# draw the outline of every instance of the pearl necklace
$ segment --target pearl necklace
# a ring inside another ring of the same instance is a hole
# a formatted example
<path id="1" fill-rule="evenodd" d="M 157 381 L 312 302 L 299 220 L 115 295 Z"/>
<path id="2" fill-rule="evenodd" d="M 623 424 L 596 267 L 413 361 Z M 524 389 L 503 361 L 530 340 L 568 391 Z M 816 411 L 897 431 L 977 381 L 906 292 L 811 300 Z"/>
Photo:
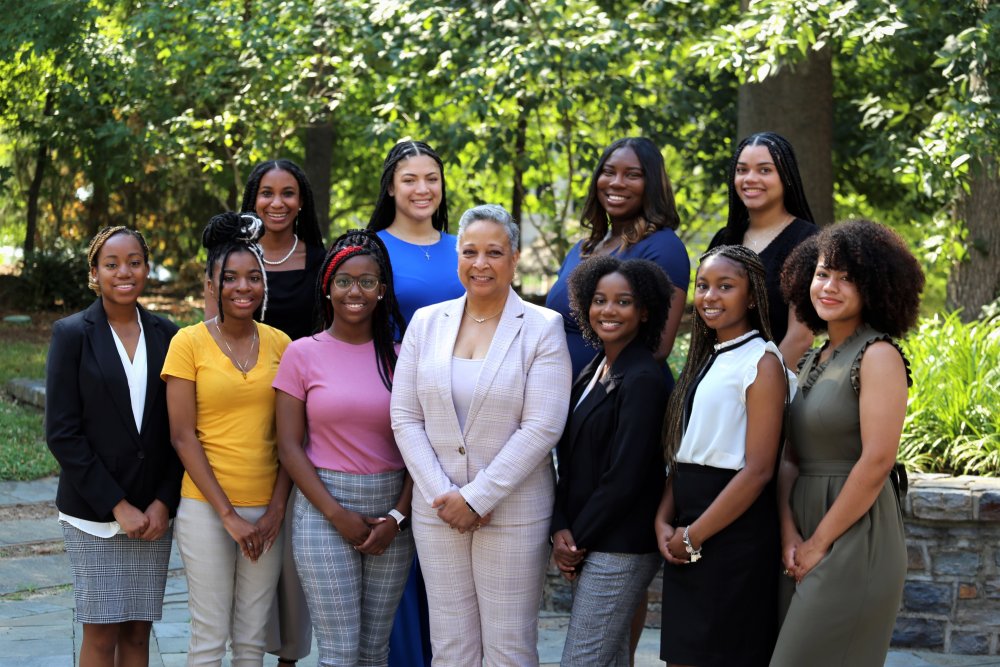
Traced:
<path id="1" fill-rule="evenodd" d="M 247 357 L 242 363 L 238 360 L 226 337 L 222 331 L 217 318 L 215 318 L 215 325 L 220 337 L 227 349 L 231 360 L 235 364 L 242 374 L 244 380 L 246 380 L 250 369 L 249 364 L 253 351 L 254 346 L 257 340 L 257 333 L 256 324 L 254 324 L 253 333 L 251 343 Z"/>
<path id="2" fill-rule="evenodd" d="M 468 308 L 466 304 L 464 311 L 467 316 L 471 319 L 478 324 L 482 324 L 500 315 L 503 311 L 503 309 L 492 315 L 486 317 L 478 318 L 474 316 L 468 311 Z"/>
<path id="3" fill-rule="evenodd" d="M 299 240 L 298 235 L 293 233 L 294 242 L 291 248 L 287 254 L 280 260 L 272 261 L 262 257 L 263 261 L 266 265 L 275 266 L 280 265 L 287 261 L 294 253 L 297 247 Z"/>

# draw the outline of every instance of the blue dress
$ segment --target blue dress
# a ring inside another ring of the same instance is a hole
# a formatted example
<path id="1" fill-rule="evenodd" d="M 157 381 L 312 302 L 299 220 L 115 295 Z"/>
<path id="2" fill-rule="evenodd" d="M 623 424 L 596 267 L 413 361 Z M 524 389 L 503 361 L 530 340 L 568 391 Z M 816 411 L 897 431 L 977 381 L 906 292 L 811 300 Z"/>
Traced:
<path id="1" fill-rule="evenodd" d="M 673 230 L 665 228 L 657 231 L 624 251 L 617 251 L 611 254 L 622 259 L 646 259 L 654 262 L 666 272 L 674 286 L 686 292 L 690 278 L 690 262 L 685 246 Z M 565 331 L 572 362 L 574 379 L 598 351 L 585 342 L 570 308 L 568 279 L 573 270 L 581 263 L 582 240 L 571 249 L 559 271 L 557 280 L 548 293 L 545 306 L 563 315 Z M 672 389 L 674 382 L 669 367 L 664 366 L 668 387 Z"/>
<path id="2" fill-rule="evenodd" d="M 457 277 L 457 237 L 442 232 L 438 243 L 430 245 L 416 245 L 397 238 L 386 230 L 376 232 L 387 247 L 392 265 L 394 289 L 404 319 L 408 323 L 418 308 L 459 297 L 466 291 Z M 409 578 L 397 610 L 390 638 L 389 667 L 431 667 L 431 652 L 429 632 L 429 619 L 425 588 L 418 561 L 415 556 Z"/>

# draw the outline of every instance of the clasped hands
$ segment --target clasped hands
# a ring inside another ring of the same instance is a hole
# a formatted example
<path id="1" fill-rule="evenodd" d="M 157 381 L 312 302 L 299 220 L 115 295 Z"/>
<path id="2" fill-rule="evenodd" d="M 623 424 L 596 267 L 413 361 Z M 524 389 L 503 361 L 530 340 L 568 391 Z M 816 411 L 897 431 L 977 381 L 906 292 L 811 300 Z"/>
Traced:
<path id="1" fill-rule="evenodd" d="M 492 517 L 492 512 L 481 516 L 471 509 L 459 491 L 449 491 L 434 498 L 431 507 L 437 510 L 438 517 L 451 528 L 456 530 L 460 533 L 471 532 L 489 524 Z"/>
<path id="2" fill-rule="evenodd" d="M 675 528 L 668 523 L 658 520 L 654 523 L 657 540 L 658 549 L 667 562 L 673 565 L 686 565 L 690 563 L 690 557 L 683 542 L 683 530 Z"/>
<path id="3" fill-rule="evenodd" d="M 782 561 L 784 568 L 784 574 L 795 579 L 796 583 L 800 583 L 811 570 L 815 568 L 828 552 L 830 547 L 823 548 L 812 540 L 804 540 L 799 533 L 795 532 L 794 534 L 783 536 L 782 545 Z"/>
<path id="4" fill-rule="evenodd" d="M 566 581 L 574 581 L 579 575 L 579 569 L 587 554 L 587 550 L 577 547 L 571 531 L 567 529 L 563 529 L 556 532 L 553 536 L 553 560 Z"/>
<path id="5" fill-rule="evenodd" d="M 278 535 L 284 515 L 284 510 L 270 505 L 263 515 L 254 523 L 249 522 L 238 514 L 234 510 L 222 518 L 223 526 L 231 537 L 240 547 L 242 553 L 250 562 L 255 562 L 271 549 Z"/>
<path id="6" fill-rule="evenodd" d="M 164 535 L 169 525 L 169 511 L 166 505 L 160 500 L 154 500 L 144 512 L 140 510 L 123 498 L 113 508 L 112 513 L 121 528 L 129 538 L 155 541 Z"/>

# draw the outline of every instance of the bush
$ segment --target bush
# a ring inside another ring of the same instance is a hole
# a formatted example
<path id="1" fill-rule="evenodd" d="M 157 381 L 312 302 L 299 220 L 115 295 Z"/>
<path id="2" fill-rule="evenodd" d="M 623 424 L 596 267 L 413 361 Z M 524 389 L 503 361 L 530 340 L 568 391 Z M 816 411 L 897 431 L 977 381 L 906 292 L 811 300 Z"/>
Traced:
<path id="1" fill-rule="evenodd" d="M 911 393 L 898 456 L 908 468 L 928 472 L 1000 476 L 1000 318 L 995 317 L 964 324 L 955 313 L 942 318 L 937 316 L 922 321 L 917 331 L 903 341 L 902 346 L 910 362 L 914 386 Z"/>
<path id="2" fill-rule="evenodd" d="M 96 296 L 87 288 L 87 268 L 85 256 L 78 247 L 71 246 L 60 240 L 50 249 L 31 253 L 23 261 L 18 290 L 15 295 L 18 306 L 24 309 L 45 309 L 78 310 L 92 302 Z"/>

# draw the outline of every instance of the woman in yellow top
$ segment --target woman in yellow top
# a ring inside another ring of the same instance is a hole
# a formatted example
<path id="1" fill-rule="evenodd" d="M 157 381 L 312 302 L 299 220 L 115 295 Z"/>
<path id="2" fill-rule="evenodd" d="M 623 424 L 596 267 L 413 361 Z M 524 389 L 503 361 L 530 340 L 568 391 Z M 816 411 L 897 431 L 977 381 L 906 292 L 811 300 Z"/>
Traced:
<path id="1" fill-rule="evenodd" d="M 179 331 L 172 342 L 163 367 L 172 442 L 186 470 L 174 531 L 187 576 L 191 625 L 188 664 L 221 664 L 231 639 L 234 667 L 261 666 L 265 647 L 265 628 L 281 567 L 282 521 L 291 482 L 278 465 L 272 383 L 289 338 L 279 330 L 257 322 L 253 317 L 267 307 L 266 277 L 258 241 L 265 229 L 253 214 L 227 213 L 213 217 L 203 233 L 203 244 L 208 250 L 208 297 L 216 300 L 219 316 Z"/>

